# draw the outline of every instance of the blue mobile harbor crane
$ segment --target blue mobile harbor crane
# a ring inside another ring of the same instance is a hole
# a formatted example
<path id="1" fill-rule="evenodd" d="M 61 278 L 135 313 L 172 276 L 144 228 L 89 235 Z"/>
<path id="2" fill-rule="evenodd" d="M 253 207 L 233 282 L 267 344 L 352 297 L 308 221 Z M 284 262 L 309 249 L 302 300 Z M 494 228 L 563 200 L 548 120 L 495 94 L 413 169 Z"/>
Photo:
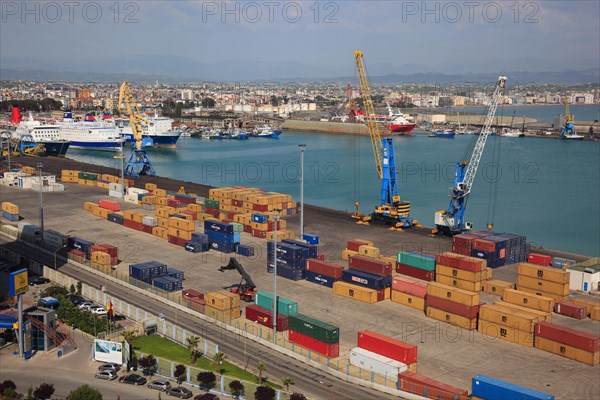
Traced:
<path id="1" fill-rule="evenodd" d="M 410 202 L 402 201 L 398 193 L 398 188 L 396 176 L 396 167 L 394 153 L 394 143 L 392 138 L 386 138 L 382 139 L 376 117 L 363 59 L 363 51 L 355 51 L 354 53 L 360 84 L 361 93 L 365 110 L 365 116 L 375 159 L 376 168 L 381 181 L 381 192 L 380 205 L 376 207 L 373 213 L 367 217 L 361 217 L 358 207 L 359 203 L 355 201 L 356 211 L 353 217 L 359 219 L 359 223 L 367 224 L 371 221 L 391 226 L 390 229 L 399 230 L 413 226 L 417 222 L 410 218 Z"/>
<path id="2" fill-rule="evenodd" d="M 470 160 L 457 162 L 453 186 L 450 190 L 450 201 L 447 210 L 441 210 L 436 212 L 434 217 L 436 228 L 433 233 L 439 232 L 450 235 L 461 233 L 471 230 L 473 226 L 471 222 L 464 222 L 464 216 L 467 199 L 471 191 L 475 177 L 485 146 L 488 137 L 491 131 L 491 126 L 500 98 L 502 90 L 505 87 L 506 77 L 500 76 L 497 81 L 495 89 L 492 95 L 490 106 L 483 126 L 473 150 Z M 491 225 L 487 227 L 491 230 Z"/>

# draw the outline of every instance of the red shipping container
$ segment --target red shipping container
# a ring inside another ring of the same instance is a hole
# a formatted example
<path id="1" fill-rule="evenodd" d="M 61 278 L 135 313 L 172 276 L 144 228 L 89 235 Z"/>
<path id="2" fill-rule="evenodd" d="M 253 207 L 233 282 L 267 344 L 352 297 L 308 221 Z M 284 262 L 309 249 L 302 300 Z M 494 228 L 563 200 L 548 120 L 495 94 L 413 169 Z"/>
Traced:
<path id="1" fill-rule="evenodd" d="M 69 249 L 68 251 L 72 256 L 81 257 L 85 260 L 86 258 L 86 253 L 82 251 L 75 249 Z"/>
<path id="2" fill-rule="evenodd" d="M 182 290 L 182 296 L 188 298 L 193 298 L 191 297 L 204 299 L 204 293 L 201 292 L 193 289 L 186 289 Z"/>
<path id="3" fill-rule="evenodd" d="M 235 200 L 234 198 L 233 202 L 233 206 L 238 207 L 243 207 L 243 201 L 241 200 Z"/>
<path id="4" fill-rule="evenodd" d="M 436 257 L 436 264 L 440 264 L 446 266 L 454 268 L 458 268 L 458 264 L 460 257 L 456 254 L 446 252 L 446 253 L 437 254 Z"/>
<path id="5" fill-rule="evenodd" d="M 263 212 L 267 212 L 268 210 L 268 205 L 265 205 L 253 204 L 253 210 L 256 211 Z"/>
<path id="6" fill-rule="evenodd" d="M 266 238 L 267 233 L 268 232 L 255 229 L 252 229 L 252 233 L 251 233 L 253 237 L 260 238 Z"/>
<path id="7" fill-rule="evenodd" d="M 368 245 L 368 243 L 360 240 L 349 240 L 347 243 L 347 249 L 353 251 L 357 252 L 359 251 L 359 247 L 363 245 Z"/>
<path id="8" fill-rule="evenodd" d="M 477 237 L 469 234 L 461 234 L 457 235 L 452 236 L 452 243 L 457 245 L 464 246 L 472 247 L 472 243 L 474 239 L 477 239 Z"/>
<path id="9" fill-rule="evenodd" d="M 472 319 L 477 317 L 479 310 L 479 305 L 475 306 L 469 306 L 447 300 L 447 299 L 437 297 L 428 295 L 426 300 L 427 306 L 454 314 L 462 316 L 466 318 Z"/>
<path id="10" fill-rule="evenodd" d="M 600 351 L 600 336 L 596 336 L 570 328 L 552 323 L 543 321 L 535 324 L 535 336 L 541 337 L 591 352 L 596 352 Z"/>
<path id="11" fill-rule="evenodd" d="M 100 245 L 104 248 L 105 248 L 105 252 L 106 252 L 112 256 L 110 257 L 118 257 L 118 248 L 114 246 L 105 244 Z"/>
<path id="12" fill-rule="evenodd" d="M 478 258 L 461 256 L 456 267 L 454 268 L 461 269 L 466 271 L 475 272 L 480 272 L 484 270 L 486 265 L 486 261 Z"/>
<path id="13" fill-rule="evenodd" d="M 427 291 L 427 284 L 423 282 L 420 282 L 405 278 L 396 276 L 392 277 L 392 290 L 405 293 L 421 298 L 425 298 Z"/>
<path id="14" fill-rule="evenodd" d="M 565 302 L 563 303 L 556 303 L 554 310 L 557 314 L 563 315 L 577 319 L 584 319 L 587 314 L 586 307 L 577 305 L 572 303 Z"/>
<path id="15" fill-rule="evenodd" d="M 416 278 L 421 280 L 428 281 L 434 281 L 435 271 L 430 271 L 424 270 L 404 264 L 400 263 L 396 263 L 396 272 L 400 274 Z"/>
<path id="16" fill-rule="evenodd" d="M 181 214 L 190 215 L 192 220 L 197 220 L 197 213 L 188 211 L 185 211 L 181 212 Z"/>
<path id="17" fill-rule="evenodd" d="M 168 242 L 172 244 L 175 244 L 182 247 L 185 247 L 186 239 L 175 236 L 170 235 L 166 235 L 168 236 Z"/>
<path id="18" fill-rule="evenodd" d="M 272 231 L 276 228 L 275 227 L 274 221 L 268 221 L 268 231 Z M 278 230 L 281 229 L 281 221 L 280 219 L 277 223 L 277 228 Z"/>
<path id="19" fill-rule="evenodd" d="M 146 233 L 152 234 L 153 230 L 153 227 L 152 226 L 142 225 L 142 231 Z"/>
<path id="20" fill-rule="evenodd" d="M 272 329 L 273 328 L 272 311 L 254 304 L 250 304 L 246 306 L 246 319 L 256 322 L 261 325 L 265 326 Z M 278 314 L 277 323 L 277 332 L 283 332 L 288 330 L 289 320 L 287 315 Z"/>
<path id="21" fill-rule="evenodd" d="M 102 208 L 107 209 L 113 211 L 120 211 L 120 203 L 116 201 L 108 200 L 99 200 L 98 205 Z"/>
<path id="22" fill-rule="evenodd" d="M 178 194 L 174 195 L 175 199 L 176 200 L 183 204 L 194 204 L 196 203 L 196 199 L 192 197 L 179 196 Z"/>
<path id="23" fill-rule="evenodd" d="M 406 364 L 411 364 L 417 362 L 417 346 L 412 345 L 393 338 L 388 337 L 378 333 L 368 330 L 358 331 L 358 347 L 362 348 Z"/>
<path id="24" fill-rule="evenodd" d="M 488 241 L 484 239 L 475 239 L 472 244 L 473 249 L 480 250 L 488 252 L 494 252 L 496 248 L 495 243 L 495 242 Z"/>
<path id="25" fill-rule="evenodd" d="M 141 222 L 137 222 L 132 220 L 126 219 L 124 219 L 124 221 L 123 225 L 126 227 L 131 228 L 136 230 L 141 231 L 142 229 L 143 224 Z"/>
<path id="26" fill-rule="evenodd" d="M 219 209 L 212 208 L 208 207 L 205 208 L 205 213 L 217 218 L 219 217 Z"/>
<path id="27" fill-rule="evenodd" d="M 90 253 L 94 252 L 99 251 L 110 254 L 108 252 L 106 247 L 102 245 L 94 245 L 90 247 Z"/>
<path id="28" fill-rule="evenodd" d="M 339 357 L 339 343 L 329 344 L 319 341 L 315 339 L 292 330 L 288 330 L 288 335 L 289 341 L 298 345 L 316 352 L 320 354 L 331 358 L 335 358 Z"/>
<path id="29" fill-rule="evenodd" d="M 341 279 L 344 268 L 342 265 L 335 264 L 331 263 L 327 263 L 316 259 L 308 259 L 306 265 L 306 270 L 319 274 L 338 279 Z"/>
<path id="30" fill-rule="evenodd" d="M 389 276 L 392 274 L 392 267 L 391 263 L 377 260 L 371 258 L 360 256 L 350 256 L 349 259 L 349 266 L 350 268 L 374 274 Z"/>
<path id="31" fill-rule="evenodd" d="M 544 266 L 550 266 L 552 262 L 552 257 L 550 256 L 533 253 L 529 253 L 527 261 L 531 263 Z"/>
<path id="32" fill-rule="evenodd" d="M 251 225 L 244 225 L 244 232 L 246 233 L 250 233 L 250 234 L 252 233 L 252 229 Z"/>
<path id="33" fill-rule="evenodd" d="M 325 259 L 325 255 L 317 255 L 316 259 L 320 261 L 324 261 Z"/>
<path id="34" fill-rule="evenodd" d="M 461 398 L 465 400 L 468 398 L 468 390 L 460 389 L 424 376 L 408 371 L 406 371 L 399 374 L 398 378 L 400 382 L 400 389 L 409 392 L 433 399 L 454 400 L 460 399 L 458 396 L 465 396 Z"/>
<path id="35" fill-rule="evenodd" d="M 178 208 L 180 208 L 182 203 L 178 200 L 172 199 L 170 199 L 167 201 L 167 205 L 171 207 Z"/>
<path id="36" fill-rule="evenodd" d="M 117 257 L 111 257 L 111 266 L 115 266 L 119 264 L 119 261 Z"/>

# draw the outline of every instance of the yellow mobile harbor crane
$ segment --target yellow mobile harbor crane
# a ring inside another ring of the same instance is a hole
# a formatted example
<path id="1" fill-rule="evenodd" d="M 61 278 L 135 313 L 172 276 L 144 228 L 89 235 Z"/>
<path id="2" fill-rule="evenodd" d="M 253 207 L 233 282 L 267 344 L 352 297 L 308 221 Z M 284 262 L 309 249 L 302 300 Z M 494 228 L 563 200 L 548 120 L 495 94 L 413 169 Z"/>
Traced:
<path id="1" fill-rule="evenodd" d="M 398 193 L 393 138 L 386 138 L 382 139 L 376 117 L 363 59 L 363 51 L 355 51 L 354 55 L 358 74 L 366 121 L 370 136 L 377 172 L 381 181 L 381 192 L 380 205 L 376 207 L 370 217 L 363 218 L 363 222 L 371 221 L 391 225 L 391 229 L 399 230 L 413 226 L 415 221 L 410 219 L 410 202 L 402 201 Z M 355 202 L 357 210 L 353 217 L 360 218 L 358 209 L 359 203 Z"/>
<path id="2" fill-rule="evenodd" d="M 119 108 L 120 110 L 125 108 L 129 118 L 132 131 L 135 142 L 133 151 L 126 166 L 124 174 L 130 177 L 137 177 L 141 175 L 148 175 L 155 176 L 156 173 L 150 160 L 144 149 L 153 145 L 152 138 L 143 138 L 142 135 L 143 130 L 142 123 L 151 123 L 144 118 L 138 108 L 137 103 L 130 89 L 128 82 L 124 81 L 120 87 L 119 102 Z"/>

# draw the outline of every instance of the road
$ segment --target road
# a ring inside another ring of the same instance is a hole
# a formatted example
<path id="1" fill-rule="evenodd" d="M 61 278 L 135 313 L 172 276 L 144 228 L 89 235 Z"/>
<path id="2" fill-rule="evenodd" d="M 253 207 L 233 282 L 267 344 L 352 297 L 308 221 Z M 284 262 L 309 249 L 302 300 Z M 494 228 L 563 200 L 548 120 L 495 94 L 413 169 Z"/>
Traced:
<path id="1" fill-rule="evenodd" d="M 266 376 L 280 378 L 288 376 L 294 379 L 295 383 L 293 389 L 315 398 L 322 399 L 343 399 L 354 400 L 358 398 L 365 399 L 398 399 L 389 395 L 352 384 L 324 373 L 318 369 L 298 362 L 280 353 L 249 340 L 246 343 L 246 354 L 248 365 L 253 366 L 260 361 L 267 363 Z M 142 305 L 145 310 L 155 315 L 164 312 L 167 320 L 180 326 L 197 335 L 219 344 L 220 351 L 224 353 L 239 365 L 245 365 L 243 350 L 244 344 L 244 337 L 221 329 L 203 320 L 195 318 L 185 313 L 177 312 L 175 308 L 159 301 L 130 290 L 123 286 L 109 282 L 102 277 L 60 260 L 58 270 L 97 288 L 105 284 L 107 293 L 132 303 Z M 26 255 L 36 261 L 49 266 L 55 265 L 53 256 L 40 251 L 29 251 L 25 244 L 7 241 L 4 237 L 0 236 L 0 243 L 4 246 Z"/>

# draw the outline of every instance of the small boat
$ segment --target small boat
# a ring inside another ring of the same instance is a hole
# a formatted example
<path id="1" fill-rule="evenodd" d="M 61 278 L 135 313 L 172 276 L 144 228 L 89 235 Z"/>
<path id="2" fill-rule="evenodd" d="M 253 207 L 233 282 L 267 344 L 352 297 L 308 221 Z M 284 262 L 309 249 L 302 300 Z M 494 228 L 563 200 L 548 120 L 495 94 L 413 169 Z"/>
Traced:
<path id="1" fill-rule="evenodd" d="M 524 137 L 525 135 L 523 132 L 517 129 L 512 129 L 508 128 L 510 129 L 505 129 L 500 136 L 503 137 L 515 138 L 520 137 Z"/>
<path id="2" fill-rule="evenodd" d="M 434 137 L 445 138 L 454 138 L 456 133 L 453 129 L 448 129 L 444 130 L 438 130 L 434 131 Z"/>
<path id="3" fill-rule="evenodd" d="M 267 138 L 278 138 L 281 133 L 282 133 L 281 130 L 273 128 L 269 124 L 265 124 L 265 125 L 255 128 L 253 132 L 252 131 L 252 136 L 256 137 Z"/>

